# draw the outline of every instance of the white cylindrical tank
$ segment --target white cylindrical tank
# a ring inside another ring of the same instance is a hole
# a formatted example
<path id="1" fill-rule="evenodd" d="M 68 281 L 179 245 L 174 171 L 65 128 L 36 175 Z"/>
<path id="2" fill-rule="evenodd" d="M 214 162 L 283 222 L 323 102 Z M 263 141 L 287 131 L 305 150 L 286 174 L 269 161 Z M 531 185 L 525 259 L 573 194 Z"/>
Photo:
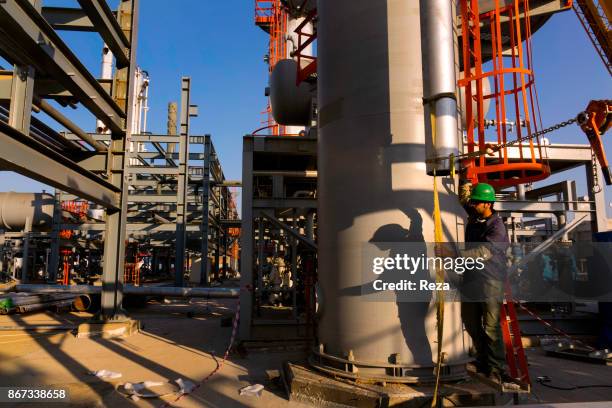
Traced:
<path id="1" fill-rule="evenodd" d="M 282 0 L 282 3 L 289 9 L 291 13 L 295 13 L 306 14 L 313 10 L 313 9 L 317 7 L 316 0 Z"/>
<path id="2" fill-rule="evenodd" d="M 349 367 L 356 367 L 359 378 L 406 382 L 431 379 L 436 358 L 436 306 L 434 302 L 365 301 L 362 295 L 364 251 L 382 240 L 394 241 L 405 240 L 420 243 L 434 241 L 433 208 L 433 178 L 426 175 L 425 156 L 425 137 L 419 8 L 419 1 L 381 0 L 319 0 L 318 5 L 318 100 L 319 104 L 318 197 L 318 273 L 323 310 L 319 325 L 320 345 L 310 361 L 319 369 L 348 377 L 355 376 Z M 446 357 L 442 378 L 457 378 L 465 374 L 464 365 L 467 359 L 459 303 L 446 303 L 443 347 Z M 455 240 L 462 235 L 460 227 L 464 213 L 455 194 L 447 192 L 449 184 L 438 178 L 445 240 Z"/>
<path id="3" fill-rule="evenodd" d="M 20 193 L 12 192 L 0 192 L 0 228 L 12 231 L 22 231 L 26 226 L 28 217 L 31 223 L 32 228 L 39 230 L 50 230 L 52 225 L 54 204 L 54 199 L 53 195 L 42 193 Z"/>

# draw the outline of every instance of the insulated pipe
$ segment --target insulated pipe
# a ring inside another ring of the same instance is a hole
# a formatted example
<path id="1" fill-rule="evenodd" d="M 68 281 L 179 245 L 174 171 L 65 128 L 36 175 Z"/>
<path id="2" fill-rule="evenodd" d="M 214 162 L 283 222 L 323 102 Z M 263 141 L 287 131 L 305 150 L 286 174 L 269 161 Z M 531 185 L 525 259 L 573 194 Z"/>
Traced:
<path id="1" fill-rule="evenodd" d="M 426 150 L 426 158 L 430 160 L 443 157 L 448 158 L 450 154 L 458 155 L 458 137 L 455 62 L 454 43 L 454 25 L 452 0 L 428 0 L 420 2 L 420 13 L 423 72 L 423 86 L 425 110 L 425 121 L 427 137 Z M 427 174 L 448 175 L 450 171 L 450 161 L 446 159 L 427 164 Z"/>
<path id="2" fill-rule="evenodd" d="M 102 51 L 101 79 L 108 80 L 112 79 L 113 61 L 113 54 L 110 50 L 108 46 L 104 44 Z M 98 119 L 96 122 L 96 131 L 101 134 L 105 133 L 109 133 L 109 129 L 104 123 L 104 122 Z"/>
<path id="3" fill-rule="evenodd" d="M 240 290 L 239 288 L 225 288 L 221 287 L 209 288 L 168 287 L 156 286 L 140 286 L 124 285 L 123 289 L 123 293 L 127 295 L 156 296 L 181 297 L 197 297 L 220 298 L 238 298 Z M 103 291 L 101 286 L 83 285 L 55 285 L 33 284 L 18 284 L 15 289 L 20 292 L 43 293 L 62 293 L 85 294 L 99 294 Z"/>
<path id="4" fill-rule="evenodd" d="M 523 201 L 527 198 L 525 196 L 526 192 L 525 184 L 518 184 L 516 187 L 517 199 Z"/>
<path id="5" fill-rule="evenodd" d="M 105 145 L 97 141 L 92 137 L 58 111 L 48 103 L 42 99 L 35 97 L 34 103 L 49 116 L 65 127 L 81 139 L 93 147 L 97 152 L 106 152 L 107 148 Z"/>
<path id="6" fill-rule="evenodd" d="M 177 135 L 177 122 L 178 104 L 175 102 L 168 103 L 167 131 L 167 135 Z M 167 143 L 166 150 L 169 153 L 173 153 L 176 149 L 176 143 Z M 178 136 L 177 141 L 178 143 Z"/>

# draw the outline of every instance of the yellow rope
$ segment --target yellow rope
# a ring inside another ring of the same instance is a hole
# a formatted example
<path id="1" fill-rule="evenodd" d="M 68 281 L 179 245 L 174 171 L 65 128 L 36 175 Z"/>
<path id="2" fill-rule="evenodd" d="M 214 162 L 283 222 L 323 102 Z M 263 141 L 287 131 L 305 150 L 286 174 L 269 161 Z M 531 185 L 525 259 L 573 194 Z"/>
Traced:
<path id="1" fill-rule="evenodd" d="M 435 372 L 436 376 L 435 386 L 431 406 L 433 408 L 437 406 L 442 362 L 443 358 L 442 346 L 443 338 L 444 306 L 444 294 L 442 290 L 436 290 L 436 297 L 437 339 L 437 359 Z M 436 245 L 443 242 L 443 236 L 436 174 L 434 169 L 433 185 L 434 205 L 433 211 L 434 227 L 434 237 Z M 435 107 L 431 103 L 431 115 L 430 115 L 432 130 L 432 139 L 435 146 L 436 133 L 435 124 Z M 440 284 L 444 282 L 444 270 L 436 262 L 436 283 Z M 454 157 L 451 155 L 451 169 L 454 168 Z M 454 175 L 454 171 L 451 170 L 451 175 Z M 443 285 L 436 285 L 440 287 Z"/>

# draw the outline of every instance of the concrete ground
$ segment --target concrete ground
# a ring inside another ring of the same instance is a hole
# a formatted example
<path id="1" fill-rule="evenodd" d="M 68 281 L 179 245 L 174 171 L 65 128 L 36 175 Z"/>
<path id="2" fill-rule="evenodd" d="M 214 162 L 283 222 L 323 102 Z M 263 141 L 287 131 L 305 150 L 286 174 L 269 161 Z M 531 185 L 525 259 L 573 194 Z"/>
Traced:
<path id="1" fill-rule="evenodd" d="M 46 325 L 71 326 L 87 318 L 88 314 L 43 312 L 24 315 L 0 316 L 0 386 L 17 386 L 28 387 L 44 385 L 68 389 L 73 406 L 96 407 L 161 407 L 168 401 L 172 407 L 267 407 L 305 407 L 305 405 L 287 401 L 283 387 L 267 378 L 265 370 L 280 369 L 283 360 L 299 361 L 304 355 L 300 352 L 251 351 L 246 355 L 233 354 L 220 370 L 193 393 L 174 403 L 174 397 L 150 399 L 130 400 L 117 390 L 126 382 L 156 381 L 171 382 L 180 378 L 198 383 L 216 368 L 228 344 L 232 327 L 221 327 L 222 319 L 233 316 L 235 300 L 210 301 L 194 299 L 188 302 L 182 300 L 169 303 L 151 303 L 142 308 L 129 308 L 129 314 L 143 324 L 141 332 L 125 338 L 109 339 L 99 338 L 77 338 L 68 331 L 40 332 L 10 330 L 11 326 L 35 326 Z M 545 356 L 541 349 L 528 349 L 532 379 L 542 375 L 551 376 L 552 385 L 563 387 L 598 384 L 612 384 L 612 367 L 603 366 Z M 568 391 L 554 390 L 535 383 L 532 396 L 525 403 L 545 403 L 591 401 L 612 401 L 612 388 L 587 388 Z M 264 384 L 265 389 L 261 397 L 239 395 L 239 388 L 256 383 Z M 122 373 L 122 377 L 115 380 L 103 381 L 87 372 L 104 369 Z M 21 406 L 52 407 L 49 403 L 32 404 L 0 404 L 0 406 Z"/>
<path id="2" fill-rule="evenodd" d="M 159 381 L 166 382 L 181 378 L 197 383 L 215 369 L 227 347 L 232 327 L 221 327 L 221 318 L 233 316 L 234 301 L 207 301 L 194 299 L 188 305 L 184 301 L 168 304 L 151 304 L 144 308 L 129 310 L 130 315 L 144 326 L 140 332 L 125 338 L 105 339 L 99 337 L 78 339 L 68 332 L 34 333 L 0 330 L 0 386 L 22 386 L 47 385 L 70 390 L 72 404 L 76 406 L 135 407 L 162 407 L 167 400 L 174 407 L 300 407 L 305 405 L 288 402 L 281 388 L 267 380 L 265 369 L 279 369 L 283 360 L 301 356 L 282 353 L 249 354 L 245 359 L 233 354 L 217 374 L 212 377 L 192 394 L 173 402 L 174 398 L 130 400 L 115 389 L 125 382 Z M 83 319 L 87 315 L 75 313 L 61 315 L 48 312 L 25 315 L 0 316 L 0 327 L 6 328 L 17 325 L 69 325 Z M 239 396 L 239 388 L 261 382 L 266 388 L 261 396 Z M 122 377 L 116 380 L 103 381 L 87 372 L 104 369 L 121 373 Z M 30 406 L 51 406 L 38 403 Z M 194 317 L 185 317 L 188 312 Z"/>

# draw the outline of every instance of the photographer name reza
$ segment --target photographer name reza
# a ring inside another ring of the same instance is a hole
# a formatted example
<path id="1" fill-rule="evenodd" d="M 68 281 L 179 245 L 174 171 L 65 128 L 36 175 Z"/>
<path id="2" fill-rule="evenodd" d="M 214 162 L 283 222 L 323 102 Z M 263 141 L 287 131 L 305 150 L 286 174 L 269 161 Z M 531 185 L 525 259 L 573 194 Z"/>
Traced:
<path id="1" fill-rule="evenodd" d="M 425 257 L 423 254 L 418 257 L 412 257 L 405 254 L 398 254 L 393 257 L 377 257 L 373 259 L 372 266 L 372 272 L 378 276 L 389 270 L 409 272 L 410 275 L 414 275 L 418 271 L 428 271 L 433 267 L 445 270 L 452 270 L 458 274 L 462 274 L 467 270 L 475 269 L 480 271 L 484 269 L 484 258 L 458 257 L 453 258 L 449 257 Z M 420 279 L 418 282 L 406 279 L 402 279 L 394 282 L 386 282 L 381 279 L 377 279 L 371 283 L 375 291 L 409 291 L 422 290 L 428 291 L 442 290 L 447 291 L 451 290 L 450 284 L 446 282 L 435 282 L 425 279 Z"/>

